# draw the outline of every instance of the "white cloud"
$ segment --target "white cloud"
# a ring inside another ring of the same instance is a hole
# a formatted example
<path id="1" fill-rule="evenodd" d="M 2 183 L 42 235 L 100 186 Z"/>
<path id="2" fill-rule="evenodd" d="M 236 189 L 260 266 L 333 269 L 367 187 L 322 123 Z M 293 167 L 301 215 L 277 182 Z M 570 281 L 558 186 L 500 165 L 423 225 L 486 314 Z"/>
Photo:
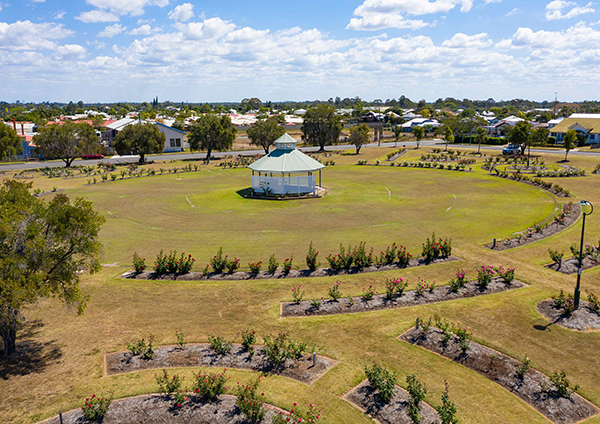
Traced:
<path id="1" fill-rule="evenodd" d="M 174 20 L 180 22 L 184 22 L 189 20 L 194 17 L 193 6 L 191 3 L 185 3 L 178 6 L 174 9 L 168 13 L 169 19 Z"/>
<path id="2" fill-rule="evenodd" d="M 496 3 L 500 3 L 503 1 L 501 0 L 484 0 L 485 4 Z"/>
<path id="3" fill-rule="evenodd" d="M 93 11 L 83 12 L 75 18 L 85 23 L 115 22 L 119 22 L 119 17 L 113 13 L 107 11 L 101 10 L 91 10 Z"/>
<path id="4" fill-rule="evenodd" d="M 581 22 L 564 31 L 544 31 L 546 30 L 534 31 L 529 28 L 519 28 L 511 39 L 501 41 L 504 47 L 560 50 L 567 49 L 581 51 L 593 48 L 600 48 L 600 32 L 593 29 Z"/>
<path id="5" fill-rule="evenodd" d="M 139 27 L 134 29 L 129 32 L 130 35 L 148 35 L 152 33 L 152 29 L 150 25 L 146 24 L 144 24 Z"/>
<path id="6" fill-rule="evenodd" d="M 32 2 L 39 3 L 43 3 L 46 1 L 44 0 L 31 0 Z"/>
<path id="7" fill-rule="evenodd" d="M 494 43 L 488 39 L 488 35 L 486 33 L 482 33 L 470 36 L 462 33 L 456 33 L 450 40 L 446 40 L 442 43 L 442 47 L 455 48 L 485 48 L 490 46 Z"/>
<path id="8" fill-rule="evenodd" d="M 53 49 L 56 45 L 52 40 L 63 39 L 72 36 L 74 32 L 65 28 L 63 24 L 45 23 L 33 23 L 27 20 L 25 21 L 19 21 L 9 24 L 0 21 L 0 49 L 5 50 L 32 50 Z"/>
<path id="9" fill-rule="evenodd" d="M 117 24 L 119 23 L 108 26 L 106 26 L 101 32 L 97 34 L 98 37 L 102 37 L 111 38 L 125 31 L 127 27 L 123 27 L 121 24 Z"/>
<path id="10" fill-rule="evenodd" d="M 53 19 L 54 19 L 58 20 L 63 18 L 66 14 L 67 13 L 63 11 L 61 12 L 57 12 L 53 15 Z"/>
<path id="11" fill-rule="evenodd" d="M 591 2 L 584 6 L 576 6 L 576 2 L 565 1 L 559 0 L 555 0 L 546 5 L 547 12 L 545 16 L 547 21 L 562 19 L 568 19 L 584 14 L 590 13 L 594 13 L 596 11 L 591 7 L 592 3 Z M 568 8 L 574 6 L 571 10 L 564 14 L 563 13 L 563 9 Z"/>
<path id="12" fill-rule="evenodd" d="M 346 29 L 367 31 L 373 31 L 388 28 L 392 28 L 411 29 L 416 30 L 430 25 L 422 20 L 413 20 L 407 19 L 400 15 L 374 14 L 359 18 L 351 18 L 350 22 L 346 27 Z"/>
<path id="13" fill-rule="evenodd" d="M 225 21 L 219 18 L 211 18 L 201 22 L 193 22 L 185 24 L 179 23 L 175 24 L 178 29 L 184 34 L 186 38 L 193 40 L 219 38 L 236 29 L 236 25 L 228 21 Z"/>
<path id="14" fill-rule="evenodd" d="M 518 13 L 521 10 L 518 8 L 513 8 L 511 11 L 506 14 L 507 17 L 512 16 Z"/>
<path id="15" fill-rule="evenodd" d="M 153 6 L 164 7 L 169 4 L 169 0 L 86 0 L 87 3 L 99 9 L 106 9 L 118 15 L 126 15 L 135 16 L 144 15 L 144 7 Z"/>
<path id="16" fill-rule="evenodd" d="M 57 47 L 52 55 L 52 59 L 57 60 L 65 60 L 69 61 L 83 59 L 87 54 L 86 50 L 83 46 L 79 45 L 64 45 Z"/>

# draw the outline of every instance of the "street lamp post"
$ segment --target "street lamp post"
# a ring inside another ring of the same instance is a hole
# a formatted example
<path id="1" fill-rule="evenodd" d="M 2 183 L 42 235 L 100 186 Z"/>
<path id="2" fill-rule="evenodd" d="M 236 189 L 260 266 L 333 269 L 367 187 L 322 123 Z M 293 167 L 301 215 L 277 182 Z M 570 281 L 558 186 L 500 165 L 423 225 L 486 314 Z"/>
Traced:
<path id="1" fill-rule="evenodd" d="M 593 206 L 591 202 L 584 200 L 577 203 L 582 207 L 582 212 L 584 206 L 590 206 L 591 210 L 589 213 L 583 212 L 583 216 L 581 237 L 580 246 L 578 266 L 577 277 L 577 282 L 574 294 L 574 308 L 578 310 L 580 303 L 580 283 L 582 271 L 583 249 L 584 239 L 585 223 L 586 215 L 591 215 L 593 212 Z"/>

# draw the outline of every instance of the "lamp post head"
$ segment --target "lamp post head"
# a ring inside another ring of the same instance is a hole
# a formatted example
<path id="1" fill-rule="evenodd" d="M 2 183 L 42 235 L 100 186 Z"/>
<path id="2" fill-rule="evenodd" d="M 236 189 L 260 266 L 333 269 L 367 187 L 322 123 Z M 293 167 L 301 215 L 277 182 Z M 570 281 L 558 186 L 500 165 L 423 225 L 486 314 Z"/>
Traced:
<path id="1" fill-rule="evenodd" d="M 585 214 L 583 215 L 588 215 L 592 214 L 594 208 L 592 203 L 586 200 L 582 200 L 578 202 L 577 203 L 577 204 L 583 207 L 584 206 L 589 206 L 591 207 L 591 211 L 588 213 L 582 212 Z"/>

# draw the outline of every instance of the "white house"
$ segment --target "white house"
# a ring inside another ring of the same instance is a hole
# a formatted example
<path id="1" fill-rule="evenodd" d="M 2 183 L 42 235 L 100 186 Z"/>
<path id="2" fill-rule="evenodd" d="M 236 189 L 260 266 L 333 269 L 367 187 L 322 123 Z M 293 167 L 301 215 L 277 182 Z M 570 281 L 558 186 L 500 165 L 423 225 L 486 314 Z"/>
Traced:
<path id="1" fill-rule="evenodd" d="M 412 132 L 414 128 L 418 126 L 421 127 L 425 127 L 438 128 L 441 124 L 437 120 L 428 118 L 415 118 L 401 125 L 402 132 Z"/>
<path id="2" fill-rule="evenodd" d="M 164 153 L 175 152 L 180 152 L 189 147 L 188 143 L 184 141 L 185 132 L 157 122 L 153 125 L 156 125 L 161 133 L 165 134 L 165 144 L 163 150 Z M 138 119 L 128 118 L 124 118 L 107 125 L 106 124 L 107 132 L 107 140 L 109 145 L 112 145 L 112 142 L 118 133 L 122 131 L 126 126 L 140 123 L 147 123 L 147 121 L 141 121 Z"/>

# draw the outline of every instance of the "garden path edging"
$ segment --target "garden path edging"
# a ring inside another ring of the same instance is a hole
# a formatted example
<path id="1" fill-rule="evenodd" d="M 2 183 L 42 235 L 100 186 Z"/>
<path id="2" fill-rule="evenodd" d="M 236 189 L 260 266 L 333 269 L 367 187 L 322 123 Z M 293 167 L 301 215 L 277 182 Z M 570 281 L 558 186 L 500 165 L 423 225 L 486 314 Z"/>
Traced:
<path id="1" fill-rule="evenodd" d="M 280 317 L 299 317 L 332 315 L 365 312 L 369 311 L 400 308 L 467 298 L 503 292 L 528 286 L 517 279 L 508 284 L 504 283 L 500 278 L 494 278 L 485 290 L 482 290 L 476 282 L 470 282 L 456 292 L 452 292 L 448 285 L 436 287 L 432 293 L 426 292 L 420 296 L 416 296 L 416 290 L 405 291 L 402 295 L 392 300 L 388 300 L 385 295 L 375 295 L 372 300 L 366 301 L 359 297 L 355 298 L 353 304 L 349 297 L 336 300 L 329 299 L 323 300 L 318 310 L 310 306 L 311 301 L 307 300 L 299 302 L 282 302 L 280 308 Z"/>
<path id="2" fill-rule="evenodd" d="M 579 395 L 572 392 L 568 398 L 563 398 L 554 393 L 547 393 L 542 390 L 541 384 L 548 384 L 549 380 L 547 376 L 536 370 L 529 368 L 520 380 L 516 375 L 516 370 L 521 365 L 519 361 L 495 350 L 472 341 L 469 342 L 469 348 L 465 354 L 460 349 L 456 335 L 445 344 L 442 339 L 443 332 L 435 327 L 431 327 L 428 332 L 413 327 L 397 338 L 400 340 L 415 345 L 462 365 L 482 375 L 517 396 L 533 408 L 551 421 L 558 424 L 572 424 L 597 415 L 600 412 L 596 406 Z"/>
<path id="3" fill-rule="evenodd" d="M 364 380 L 341 397 L 346 401 L 353 406 L 375 421 L 382 424 L 412 424 L 413 422 L 406 412 L 407 406 L 407 402 L 410 396 L 406 390 L 396 386 L 395 395 L 388 404 L 382 403 L 376 390 L 370 385 L 368 380 Z M 422 402 L 422 409 L 421 413 L 422 419 L 421 424 L 433 424 L 438 423 L 439 417 L 434 408 L 426 402 Z"/>
<path id="4" fill-rule="evenodd" d="M 309 385 L 316 381 L 336 365 L 338 361 L 317 354 L 317 367 L 312 368 L 313 356 L 308 354 L 296 361 L 289 359 L 279 367 L 273 365 L 263 353 L 261 347 L 256 346 L 254 355 L 244 352 L 241 345 L 233 343 L 230 354 L 218 354 L 207 344 L 189 344 L 182 348 L 178 346 L 155 346 L 153 359 L 145 360 L 139 355 L 133 355 L 129 352 L 105 353 L 104 358 L 105 367 L 103 376 L 107 376 L 139 371 L 168 368 L 205 367 L 212 367 L 236 369 L 273 374 L 293 379 Z"/>

